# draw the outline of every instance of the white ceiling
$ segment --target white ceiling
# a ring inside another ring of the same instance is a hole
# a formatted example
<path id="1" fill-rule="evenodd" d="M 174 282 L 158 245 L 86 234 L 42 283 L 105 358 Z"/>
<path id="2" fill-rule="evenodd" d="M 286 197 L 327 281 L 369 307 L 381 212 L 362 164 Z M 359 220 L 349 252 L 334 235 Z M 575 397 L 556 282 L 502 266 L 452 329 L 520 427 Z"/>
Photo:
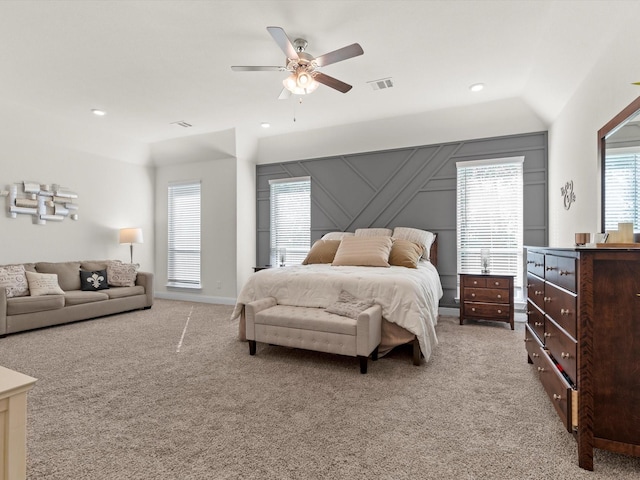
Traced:
<path id="1" fill-rule="evenodd" d="M 242 1 L 90 1 L 0 1 L 0 103 L 15 104 L 74 122 L 100 122 L 101 127 L 146 143 L 191 134 L 245 128 L 259 136 L 278 134 L 517 97 L 523 98 L 547 124 L 558 115 L 574 91 L 624 24 L 640 17 L 640 1 L 488 1 L 397 1 Z M 346 95 L 324 86 L 302 99 L 278 100 L 285 72 L 231 72 L 230 65 L 284 65 L 284 56 L 267 31 L 266 26 L 281 26 L 292 40 L 300 36 L 308 40 L 307 53 L 317 56 L 358 41 L 364 50 L 364 55 L 322 68 L 323 72 L 354 86 Z M 375 92 L 366 82 L 391 76 L 395 87 Z M 472 93 L 467 88 L 478 81 L 487 85 L 481 93 Z M 90 114 L 92 108 L 105 109 L 108 114 L 100 119 Z M 194 126 L 188 130 L 170 123 L 183 120 Z M 271 122 L 270 130 L 260 129 L 260 122 Z"/>

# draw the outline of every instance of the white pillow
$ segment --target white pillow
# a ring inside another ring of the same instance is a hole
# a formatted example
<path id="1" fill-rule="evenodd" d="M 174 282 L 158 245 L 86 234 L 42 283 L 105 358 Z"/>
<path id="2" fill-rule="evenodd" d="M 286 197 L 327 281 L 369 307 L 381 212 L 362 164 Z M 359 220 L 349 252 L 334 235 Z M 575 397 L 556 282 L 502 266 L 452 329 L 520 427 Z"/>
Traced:
<path id="1" fill-rule="evenodd" d="M 25 274 L 25 270 L 24 265 L 20 264 L 18 265 L 14 265 L 0 266 L 0 288 L 5 288 L 7 298 L 25 296 L 29 295 L 29 290 L 27 280 Z"/>
<path id="2" fill-rule="evenodd" d="M 361 229 L 356 229 L 355 236 L 361 237 L 384 236 L 390 237 L 392 234 L 392 230 L 387 228 L 363 228 Z"/>
<path id="3" fill-rule="evenodd" d="M 330 232 L 325 234 L 320 238 L 323 240 L 341 240 L 346 237 L 354 236 L 354 232 L 343 232 L 338 231 L 334 232 Z"/>
<path id="4" fill-rule="evenodd" d="M 428 231 L 406 227 L 396 227 L 393 232 L 393 238 L 398 239 L 407 240 L 417 244 L 423 247 L 424 251 L 421 258 L 429 259 L 430 249 L 435 238 L 435 234 Z"/>
<path id="5" fill-rule="evenodd" d="M 61 289 L 58 283 L 58 278 L 57 274 L 40 273 L 25 271 L 29 286 L 30 296 L 38 296 L 56 294 L 64 295 L 65 292 Z"/>

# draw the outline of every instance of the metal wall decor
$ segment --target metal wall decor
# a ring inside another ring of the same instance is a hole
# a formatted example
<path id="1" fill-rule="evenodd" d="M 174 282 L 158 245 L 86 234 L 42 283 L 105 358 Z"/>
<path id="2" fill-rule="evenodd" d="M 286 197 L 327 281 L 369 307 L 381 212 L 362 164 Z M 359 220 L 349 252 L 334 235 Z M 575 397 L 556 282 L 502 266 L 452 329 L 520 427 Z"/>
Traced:
<path id="1" fill-rule="evenodd" d="M 571 180 L 565 183 L 561 190 L 561 194 L 564 198 L 564 209 L 569 210 L 572 204 L 576 200 L 576 196 L 574 192 L 573 181 Z"/>
<path id="2" fill-rule="evenodd" d="M 78 206 L 74 201 L 78 195 L 64 187 L 54 184 L 42 184 L 31 181 L 11 184 L 8 191 L 2 191 L 2 195 L 8 197 L 8 217 L 17 218 L 18 214 L 31 215 L 35 224 L 44 225 L 48 221 L 62 221 L 67 217 L 73 220 L 78 220 Z"/>

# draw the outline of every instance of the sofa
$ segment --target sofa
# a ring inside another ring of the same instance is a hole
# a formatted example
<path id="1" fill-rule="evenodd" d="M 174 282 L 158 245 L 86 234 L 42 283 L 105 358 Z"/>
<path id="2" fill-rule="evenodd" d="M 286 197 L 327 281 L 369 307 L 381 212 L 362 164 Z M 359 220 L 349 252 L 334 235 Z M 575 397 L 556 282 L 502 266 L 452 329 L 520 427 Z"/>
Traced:
<path id="1" fill-rule="evenodd" d="M 125 263 L 115 260 L 98 260 L 94 261 L 43 262 L 0 266 L 0 337 L 19 332 L 82 320 L 133 310 L 149 308 L 154 304 L 153 273 L 138 271 L 138 265 Z"/>

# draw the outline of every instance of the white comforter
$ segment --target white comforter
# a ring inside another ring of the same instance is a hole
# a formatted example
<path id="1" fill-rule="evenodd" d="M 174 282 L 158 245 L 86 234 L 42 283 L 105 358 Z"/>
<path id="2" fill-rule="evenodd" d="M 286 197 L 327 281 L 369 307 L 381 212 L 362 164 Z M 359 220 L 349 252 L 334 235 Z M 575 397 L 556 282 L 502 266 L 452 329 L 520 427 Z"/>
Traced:
<path id="1" fill-rule="evenodd" d="M 332 266 L 328 264 L 305 265 L 267 269 L 254 273 L 249 279 L 241 291 L 232 315 L 232 319 L 240 317 L 244 305 L 258 299 L 266 297 L 274 297 L 279 304 L 310 307 L 326 307 L 337 300 L 340 291 L 344 289 L 356 297 L 364 299 L 372 299 L 382 307 L 382 314 L 385 319 L 404 328 L 417 336 L 424 359 L 429 360 L 433 349 L 437 344 L 435 329 L 438 316 L 438 303 L 443 294 L 440 278 L 435 267 L 427 261 L 420 261 L 417 269 L 394 266 L 389 268 L 371 267 Z"/>

